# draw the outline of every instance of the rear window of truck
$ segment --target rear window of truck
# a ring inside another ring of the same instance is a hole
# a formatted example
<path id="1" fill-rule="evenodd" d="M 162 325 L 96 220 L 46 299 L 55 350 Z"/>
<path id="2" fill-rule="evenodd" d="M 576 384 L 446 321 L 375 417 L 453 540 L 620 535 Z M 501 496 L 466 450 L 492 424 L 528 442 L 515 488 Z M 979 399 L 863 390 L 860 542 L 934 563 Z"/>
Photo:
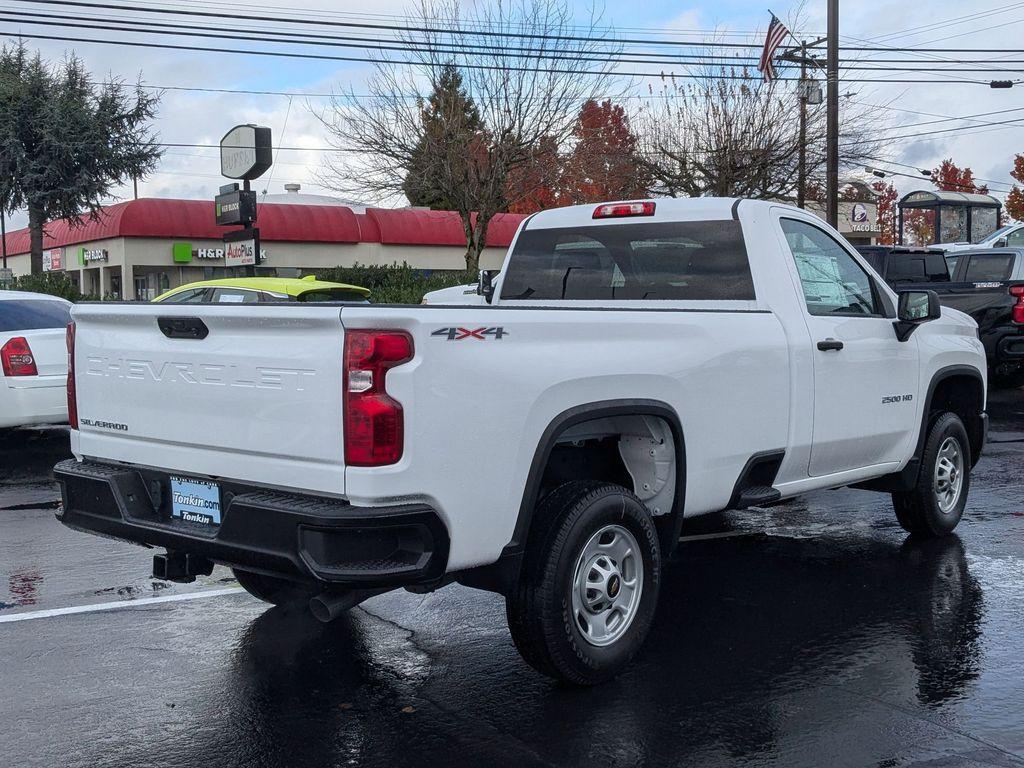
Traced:
<path id="1" fill-rule="evenodd" d="M 61 302 L 42 299 L 10 300 L 0 300 L 0 332 L 60 328 L 65 328 L 71 321 L 69 306 Z"/>
<path id="2" fill-rule="evenodd" d="M 562 300 L 754 300 L 755 293 L 740 223 L 730 220 L 623 224 L 526 230 L 519 235 L 509 261 L 502 288 L 501 299 Z"/>
<path id="3" fill-rule="evenodd" d="M 949 282 L 949 276 L 945 260 L 941 254 L 892 254 L 890 258 L 886 279 L 891 283 Z"/>

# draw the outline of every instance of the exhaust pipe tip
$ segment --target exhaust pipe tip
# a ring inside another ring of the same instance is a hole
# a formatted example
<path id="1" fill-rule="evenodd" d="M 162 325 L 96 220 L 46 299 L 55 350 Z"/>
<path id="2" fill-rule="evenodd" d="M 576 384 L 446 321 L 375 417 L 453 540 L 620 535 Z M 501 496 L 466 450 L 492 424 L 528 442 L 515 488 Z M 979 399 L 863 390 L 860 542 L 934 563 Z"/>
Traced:
<path id="1" fill-rule="evenodd" d="M 331 603 L 336 600 L 338 596 L 327 593 L 311 598 L 309 608 L 313 616 L 319 621 L 323 623 L 328 623 L 338 616 L 341 612 L 331 611 Z"/>

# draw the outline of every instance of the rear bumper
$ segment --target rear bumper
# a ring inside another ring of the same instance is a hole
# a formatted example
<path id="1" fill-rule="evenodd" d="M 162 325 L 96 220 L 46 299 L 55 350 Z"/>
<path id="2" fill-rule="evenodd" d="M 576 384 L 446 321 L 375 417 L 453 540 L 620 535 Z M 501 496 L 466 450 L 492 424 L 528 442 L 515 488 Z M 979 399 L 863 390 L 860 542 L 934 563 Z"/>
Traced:
<path id="1" fill-rule="evenodd" d="M 40 384 L 34 382 L 32 386 L 11 386 L 10 381 L 5 389 L 0 381 L 0 424 L 2 428 L 52 423 L 67 423 L 68 419 L 65 377 L 57 385 L 47 382 Z"/>
<path id="2" fill-rule="evenodd" d="M 203 557 L 217 563 L 327 587 L 371 588 L 423 584 L 441 579 L 446 568 L 449 546 L 448 531 L 434 509 L 424 503 L 387 507 L 356 507 L 337 499 L 285 493 L 221 481 L 222 523 L 217 529 L 171 518 L 167 473 L 124 466 L 72 459 L 57 464 L 53 473 L 60 484 L 63 504 L 56 517 L 68 527 L 143 545 Z"/>

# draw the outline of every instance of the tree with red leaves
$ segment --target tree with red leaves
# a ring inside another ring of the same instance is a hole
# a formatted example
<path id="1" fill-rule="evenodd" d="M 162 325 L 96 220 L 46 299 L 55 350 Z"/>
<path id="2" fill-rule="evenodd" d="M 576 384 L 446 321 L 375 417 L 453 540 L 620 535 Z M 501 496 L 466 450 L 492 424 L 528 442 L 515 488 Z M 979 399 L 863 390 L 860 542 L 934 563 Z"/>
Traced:
<path id="1" fill-rule="evenodd" d="M 567 204 L 577 204 L 643 197 L 647 196 L 650 178 L 637 161 L 637 138 L 630 128 L 628 117 L 624 108 L 606 99 L 599 103 L 589 99 L 582 107 L 573 130 L 576 143 L 567 160 L 561 186 Z"/>
<path id="2" fill-rule="evenodd" d="M 895 244 L 894 225 L 896 218 L 896 202 L 898 195 L 896 188 L 890 183 L 878 181 L 872 185 L 872 189 L 878 194 L 877 205 L 877 226 L 880 233 L 877 239 L 878 244 L 889 245 Z"/>
<path id="3" fill-rule="evenodd" d="M 1007 195 L 1004 210 L 1007 215 L 1018 221 L 1024 221 L 1024 192 L 1015 184 Z M 1017 182 L 1024 183 L 1024 155 L 1018 153 L 1015 157 L 1013 169 L 1010 174 Z"/>
<path id="4" fill-rule="evenodd" d="M 960 168 L 950 159 L 943 160 L 939 167 L 933 170 L 931 176 L 933 182 L 940 190 L 973 193 L 987 194 L 988 190 L 987 186 L 976 184 L 971 167 Z"/>
<path id="5" fill-rule="evenodd" d="M 509 171 L 506 182 L 507 186 L 506 197 L 509 202 L 508 212 L 520 214 L 528 214 L 565 204 L 561 199 L 558 181 L 561 174 L 557 169 L 562 162 L 556 142 L 552 137 L 544 137 L 539 140 L 531 161 Z"/>
<path id="6" fill-rule="evenodd" d="M 553 140 L 539 142 L 532 162 L 523 166 L 521 171 L 509 174 L 507 195 L 510 212 L 529 214 L 550 207 L 644 197 L 648 196 L 650 177 L 638 161 L 637 150 L 638 139 L 631 129 L 625 109 L 609 100 L 600 102 L 589 100 L 583 104 L 571 132 L 575 143 L 570 153 L 560 154 Z M 551 168 L 560 168 L 557 173 L 550 173 Z"/>

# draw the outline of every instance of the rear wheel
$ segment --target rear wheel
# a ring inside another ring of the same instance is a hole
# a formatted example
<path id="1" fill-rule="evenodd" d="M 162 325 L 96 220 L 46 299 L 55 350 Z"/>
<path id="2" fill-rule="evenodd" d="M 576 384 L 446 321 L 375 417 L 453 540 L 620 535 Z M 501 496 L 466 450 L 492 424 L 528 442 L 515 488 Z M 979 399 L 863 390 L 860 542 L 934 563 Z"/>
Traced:
<path id="1" fill-rule="evenodd" d="M 661 563 L 657 533 L 647 509 L 633 493 L 618 485 L 574 481 L 561 486 L 548 495 L 534 513 L 538 528 L 531 536 L 519 585 L 507 599 L 507 616 L 514 643 L 526 661 L 543 674 L 580 685 L 591 685 L 612 678 L 635 656 L 649 631 L 657 603 Z"/>
<path id="2" fill-rule="evenodd" d="M 278 605 L 303 602 L 307 602 L 315 596 L 314 590 L 288 580 L 269 576 L 239 569 L 232 567 L 232 572 L 239 583 L 249 594 L 265 602 Z"/>
<path id="3" fill-rule="evenodd" d="M 957 415 L 946 412 L 934 419 L 927 436 L 916 485 L 911 491 L 892 494 L 893 504 L 900 525 L 909 533 L 921 536 L 941 536 L 952 532 L 961 519 L 966 503 L 969 489 L 971 461 L 970 447 L 964 425 Z"/>

